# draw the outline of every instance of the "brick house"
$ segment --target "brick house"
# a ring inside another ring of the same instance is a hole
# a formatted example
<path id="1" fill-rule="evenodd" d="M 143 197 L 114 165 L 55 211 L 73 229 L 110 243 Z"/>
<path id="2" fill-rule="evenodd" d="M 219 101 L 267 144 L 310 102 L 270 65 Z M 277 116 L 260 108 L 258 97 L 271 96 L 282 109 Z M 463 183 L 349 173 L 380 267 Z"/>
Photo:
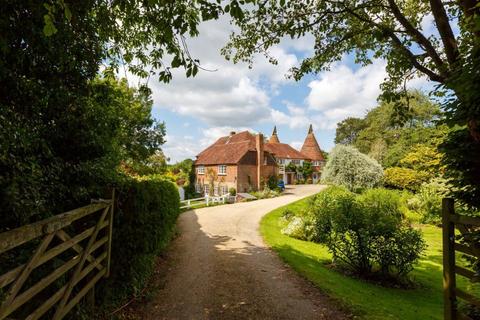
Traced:
<path id="1" fill-rule="evenodd" d="M 204 193 L 219 194 L 219 195 L 227 193 L 230 188 L 234 188 L 239 192 L 245 192 L 262 189 L 262 185 L 269 177 L 278 175 L 278 167 L 272 154 L 264 148 L 265 142 L 262 134 L 254 135 L 247 131 L 238 133 L 231 132 L 229 136 L 219 138 L 217 141 L 199 154 L 195 162 L 196 178 L 196 186 L 197 192 Z M 211 190 L 213 185 L 214 190 Z"/>
<path id="2" fill-rule="evenodd" d="M 308 133 L 301 151 L 295 149 L 288 144 L 280 143 L 275 126 L 271 138 L 267 142 L 261 133 L 254 135 L 247 131 L 237 133 L 231 132 L 229 136 L 221 137 L 217 141 L 197 155 L 195 163 L 196 177 L 196 190 L 200 193 L 208 193 L 220 195 L 227 193 L 230 188 L 234 188 L 239 192 L 245 192 L 262 189 L 265 182 L 271 175 L 284 180 L 286 184 L 293 184 L 296 180 L 301 178 L 294 172 L 289 171 L 287 167 L 291 162 L 298 166 L 302 166 L 304 161 L 312 162 L 314 172 L 311 177 L 314 183 L 318 181 L 324 161 L 323 156 L 310 124 Z"/>

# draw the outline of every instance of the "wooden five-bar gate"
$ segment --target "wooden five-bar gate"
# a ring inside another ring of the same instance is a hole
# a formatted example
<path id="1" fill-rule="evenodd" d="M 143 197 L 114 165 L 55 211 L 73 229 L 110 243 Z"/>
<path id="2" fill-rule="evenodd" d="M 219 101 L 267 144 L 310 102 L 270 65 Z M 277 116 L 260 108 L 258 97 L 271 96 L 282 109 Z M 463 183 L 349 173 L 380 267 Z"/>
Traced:
<path id="1" fill-rule="evenodd" d="M 10 258 L 24 246 L 32 250 L 25 263 L 17 266 L 12 266 L 11 269 L 0 275 L 0 319 L 12 318 L 38 319 L 43 316 L 54 319 L 62 319 L 88 293 L 88 297 L 93 300 L 94 285 L 103 277 L 109 277 L 112 239 L 112 231 L 114 207 L 114 194 L 111 199 L 94 201 L 89 205 L 31 224 L 9 231 L 0 234 L 0 255 L 10 254 Z"/>
<path id="2" fill-rule="evenodd" d="M 442 208 L 443 244 L 443 263 L 444 269 L 443 273 L 444 291 L 444 317 L 446 320 L 457 319 L 472 319 L 458 309 L 458 298 L 476 307 L 480 307 L 480 298 L 457 287 L 456 280 L 456 274 L 465 277 L 473 283 L 480 281 L 480 274 L 470 268 L 456 264 L 456 251 L 475 259 L 480 259 L 480 246 L 477 240 L 471 238 L 476 234 L 480 234 L 480 218 L 456 214 L 454 207 L 454 199 L 443 199 Z M 455 229 L 459 230 L 456 234 Z"/>

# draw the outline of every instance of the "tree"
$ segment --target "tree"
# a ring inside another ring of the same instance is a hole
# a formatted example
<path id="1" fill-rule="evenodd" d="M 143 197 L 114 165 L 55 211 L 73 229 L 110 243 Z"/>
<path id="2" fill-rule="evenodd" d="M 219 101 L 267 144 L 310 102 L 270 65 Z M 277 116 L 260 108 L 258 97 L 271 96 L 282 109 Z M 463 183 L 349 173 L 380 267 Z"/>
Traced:
<path id="1" fill-rule="evenodd" d="M 89 202 L 92 197 L 104 196 L 103 192 L 106 186 L 116 184 L 120 174 L 117 169 L 121 163 L 144 162 L 159 150 L 165 133 L 164 124 L 155 122 L 151 115 L 151 100 L 141 91 L 129 88 L 125 80 L 119 81 L 109 78 L 102 79 L 97 78 L 89 83 L 87 95 L 78 99 L 77 103 L 64 106 L 65 110 L 58 114 L 53 114 L 48 108 L 43 111 L 44 120 L 31 117 L 22 118 L 10 109 L 1 109 L 0 114 L 13 115 L 9 120 L 19 117 L 24 123 L 4 121 L 5 126 L 1 126 L 3 140 L 0 155 L 0 166 L 3 170 L 0 176 L 0 219 L 2 228 L 10 228 L 65 211 Z M 50 119 L 51 123 L 44 123 L 45 119 Z"/>
<path id="2" fill-rule="evenodd" d="M 342 144 L 349 145 L 354 143 L 360 131 L 364 129 L 366 125 L 363 119 L 350 117 L 338 123 L 337 124 L 335 142 L 337 144 Z"/>
<path id="3" fill-rule="evenodd" d="M 398 109 L 398 104 L 381 100 L 378 106 L 370 110 L 364 118 L 359 119 L 362 124 L 360 130 L 354 127 L 355 137 L 351 144 L 363 153 L 367 154 L 381 163 L 384 167 L 399 166 L 400 162 L 411 149 L 418 145 L 421 145 L 436 150 L 446 134 L 446 126 L 437 124 L 438 120 L 442 118 L 442 114 L 438 105 L 433 103 L 424 95 L 416 91 L 410 91 L 408 103 L 404 97 L 398 102 L 404 104 L 406 109 L 408 109 L 408 113 L 399 114 Z M 347 132 L 350 121 L 344 121 L 337 124 L 337 132 Z"/>
<path id="4" fill-rule="evenodd" d="M 297 80 L 308 73 L 326 70 L 332 63 L 341 59 L 345 54 L 354 52 L 356 61 L 365 65 L 371 63 L 373 58 L 386 59 L 388 76 L 382 86 L 384 99 L 390 101 L 407 96 L 404 89 L 406 81 L 417 75 L 424 76 L 441 85 L 434 91 L 439 95 L 447 95 L 447 122 L 450 127 L 459 126 L 449 137 L 443 147 L 446 154 L 446 163 L 450 169 L 452 179 L 456 178 L 459 185 L 471 185 L 476 198 L 480 200 L 480 169 L 471 169 L 480 167 L 480 122 L 480 99 L 480 75 L 477 71 L 480 66 L 480 8 L 475 0 L 463 0 L 455 2 L 432 0 L 427 2 L 383 0 L 351 1 L 347 0 L 333 1 L 328 0 L 304 1 L 247 0 L 240 15 L 234 19 L 240 30 L 232 35 L 230 41 L 222 51 L 229 60 L 251 62 L 256 53 L 265 54 L 274 64 L 279 62 L 269 54 L 269 49 L 287 37 L 294 39 L 312 34 L 315 40 L 314 54 L 304 59 L 299 66 L 292 68 L 290 75 Z M 430 15 L 434 18 L 436 32 L 427 36 L 420 24 Z M 460 142 L 465 158 L 458 159 L 456 153 Z M 456 24 L 461 31 L 456 34 L 451 24 Z"/>
<path id="5" fill-rule="evenodd" d="M 128 87 L 126 83 L 96 79 L 101 66 L 105 67 L 104 73 L 111 79 L 121 71 L 127 71 L 147 79 L 156 73 L 161 81 L 170 81 L 172 68 L 184 68 L 187 76 L 193 76 L 199 71 L 199 62 L 188 54 L 185 37 L 198 35 L 197 25 L 202 21 L 217 18 L 220 7 L 207 1 L 182 0 L 178 1 L 91 1 L 65 1 L 61 0 L 43 1 L 7 0 L 2 2 L 2 12 L 0 19 L 0 216 L 2 228 L 11 228 L 89 202 L 90 198 L 101 194 L 100 189 L 118 179 L 116 169 L 120 163 L 143 162 L 162 145 L 165 127 L 162 123 L 154 123 L 150 115 L 151 104 L 150 93 L 143 86 L 138 92 Z"/>
<path id="6" fill-rule="evenodd" d="M 322 174 L 322 181 L 328 183 L 344 186 L 351 191 L 356 191 L 365 188 L 372 188 L 381 184 L 383 176 L 383 169 L 379 163 L 351 146 L 337 145 L 331 152 Z"/>

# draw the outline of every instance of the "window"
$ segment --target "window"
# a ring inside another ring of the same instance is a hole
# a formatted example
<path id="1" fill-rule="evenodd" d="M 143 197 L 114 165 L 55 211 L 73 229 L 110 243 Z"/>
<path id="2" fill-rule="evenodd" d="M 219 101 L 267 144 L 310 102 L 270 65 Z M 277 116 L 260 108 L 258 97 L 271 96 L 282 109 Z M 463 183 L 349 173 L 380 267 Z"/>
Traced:
<path id="1" fill-rule="evenodd" d="M 228 187 L 226 185 L 222 185 L 221 188 L 221 194 L 219 195 L 224 195 L 228 193 Z"/>
<path id="2" fill-rule="evenodd" d="M 226 175 L 227 167 L 226 165 L 219 165 L 218 168 L 218 175 Z"/>
<path id="3" fill-rule="evenodd" d="M 296 165 L 300 165 L 301 163 L 301 161 L 296 159 L 295 159 L 291 161 L 293 162 L 291 163 L 294 163 Z"/>
<path id="4" fill-rule="evenodd" d="M 200 174 L 204 174 L 205 172 L 205 167 L 203 166 L 198 166 L 197 169 L 197 173 Z"/>
<path id="5" fill-rule="evenodd" d="M 285 159 L 278 159 L 277 162 L 279 164 L 285 164 Z"/>

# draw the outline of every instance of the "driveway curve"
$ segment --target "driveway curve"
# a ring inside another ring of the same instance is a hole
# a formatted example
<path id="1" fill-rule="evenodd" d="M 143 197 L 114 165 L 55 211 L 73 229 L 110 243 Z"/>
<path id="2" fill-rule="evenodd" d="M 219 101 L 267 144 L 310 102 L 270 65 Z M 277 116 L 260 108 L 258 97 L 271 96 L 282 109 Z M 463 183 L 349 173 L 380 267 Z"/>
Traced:
<path id="1" fill-rule="evenodd" d="M 180 235 L 173 241 L 167 254 L 165 275 L 163 284 L 150 303 L 142 308 L 142 318 L 147 319 L 343 319 L 347 318 L 335 303 L 290 269 L 265 245 L 258 230 L 261 218 L 267 213 L 279 207 L 321 191 L 322 186 L 314 185 L 302 185 L 288 188 L 282 197 L 188 211 L 179 216 L 178 225 Z"/>

